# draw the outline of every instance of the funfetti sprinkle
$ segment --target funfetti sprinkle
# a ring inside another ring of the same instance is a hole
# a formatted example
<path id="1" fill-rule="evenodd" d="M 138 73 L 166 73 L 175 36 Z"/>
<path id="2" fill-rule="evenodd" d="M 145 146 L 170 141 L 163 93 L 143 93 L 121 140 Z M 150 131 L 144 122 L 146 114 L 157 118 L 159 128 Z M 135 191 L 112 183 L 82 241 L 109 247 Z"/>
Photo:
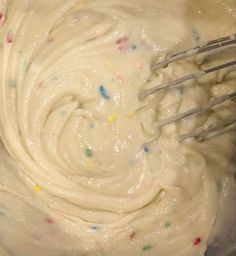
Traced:
<path id="1" fill-rule="evenodd" d="M 91 228 L 93 230 L 99 230 L 100 229 L 99 226 L 95 225 L 92 225 Z"/>
<path id="2" fill-rule="evenodd" d="M 117 73 L 116 77 L 119 82 L 121 83 L 125 81 L 125 78 L 123 74 L 119 73 Z"/>
<path id="3" fill-rule="evenodd" d="M 117 46 L 119 51 L 125 51 L 129 49 L 130 45 L 130 43 L 128 37 L 125 36 L 121 38 L 116 41 Z"/>
<path id="4" fill-rule="evenodd" d="M 38 88 L 42 88 L 43 86 L 44 81 L 42 79 L 38 84 Z"/>
<path id="5" fill-rule="evenodd" d="M 39 185 L 34 185 L 33 188 L 34 191 L 37 192 L 41 192 L 43 190 L 41 186 Z"/>
<path id="6" fill-rule="evenodd" d="M 47 38 L 47 42 L 50 43 L 54 41 L 54 38 L 50 36 Z"/>
<path id="7" fill-rule="evenodd" d="M 92 170 L 93 169 L 95 168 L 95 164 L 93 162 L 89 161 L 87 163 L 87 167 Z"/>
<path id="8" fill-rule="evenodd" d="M 140 71 L 142 71 L 144 67 L 144 65 L 142 61 L 138 59 L 135 59 L 134 62 L 135 67 Z"/>
<path id="9" fill-rule="evenodd" d="M 203 240 L 199 237 L 197 237 L 194 241 L 194 243 L 193 241 L 194 246 L 198 246 L 201 242 Z"/>
<path id="10" fill-rule="evenodd" d="M 104 98 L 108 100 L 110 99 L 110 96 L 107 90 L 104 85 L 100 85 L 99 87 L 99 91 L 100 93 L 103 97 Z"/>
<path id="11" fill-rule="evenodd" d="M 13 37 L 13 33 L 12 32 L 8 32 L 6 40 L 10 45 L 12 43 L 14 38 Z"/>
<path id="12" fill-rule="evenodd" d="M 134 117 L 135 113 L 132 111 L 131 111 L 127 113 L 127 116 L 130 118 Z"/>
<path id="13" fill-rule="evenodd" d="M 91 148 L 86 148 L 86 154 L 88 157 L 92 157 L 94 152 L 93 151 Z"/>
<path id="14" fill-rule="evenodd" d="M 171 226 L 171 222 L 167 221 L 164 226 L 166 227 L 164 228 L 169 228 Z"/>
<path id="15" fill-rule="evenodd" d="M 16 86 L 16 80 L 12 79 L 13 80 L 9 80 L 9 86 L 15 88 Z"/>
<path id="16" fill-rule="evenodd" d="M 118 114 L 116 113 L 114 113 L 108 117 L 108 123 L 111 124 L 117 120 L 118 118 Z"/>
<path id="17" fill-rule="evenodd" d="M 49 224 L 53 224 L 54 222 L 52 218 L 49 217 L 44 220 Z"/>
<path id="18" fill-rule="evenodd" d="M 3 25 L 6 19 L 6 15 L 0 12 L 0 26 Z"/>
<path id="19" fill-rule="evenodd" d="M 147 251 L 153 248 L 152 247 L 151 245 L 146 245 L 145 246 L 144 245 L 142 249 L 143 251 Z"/>
<path id="20" fill-rule="evenodd" d="M 137 234 L 135 231 L 134 231 L 130 233 L 129 237 L 130 239 L 134 239 Z"/>

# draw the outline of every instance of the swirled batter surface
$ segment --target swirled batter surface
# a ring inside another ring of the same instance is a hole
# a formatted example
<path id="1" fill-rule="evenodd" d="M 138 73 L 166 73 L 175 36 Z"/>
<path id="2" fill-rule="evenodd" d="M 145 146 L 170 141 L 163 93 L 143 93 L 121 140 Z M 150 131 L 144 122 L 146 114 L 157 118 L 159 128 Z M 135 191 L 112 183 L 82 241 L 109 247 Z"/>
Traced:
<path id="1" fill-rule="evenodd" d="M 0 0 L 0 133 L 3 143 L 0 147 L 0 255 L 23 256 L 132 256 L 148 255 L 153 256 L 197 256 L 204 255 L 222 196 L 226 196 L 225 185 L 230 183 L 230 163 L 233 153 L 233 134 L 226 134 L 203 143 L 190 140 L 178 143 L 178 135 L 219 120 L 229 112 L 235 111 L 235 103 L 227 103 L 226 108 L 216 108 L 211 112 L 158 129 L 160 120 L 205 103 L 211 99 L 236 90 L 233 72 L 222 72 L 194 82 L 190 86 L 153 95 L 140 102 L 137 96 L 139 91 L 168 81 L 208 65 L 208 58 L 202 63 L 192 59 L 170 65 L 152 75 L 151 66 L 153 62 L 164 59 L 167 54 L 198 45 L 204 41 L 235 33 L 236 11 L 234 1 L 154 0 L 66 0 Z M 219 61 L 213 58 L 214 64 Z"/>

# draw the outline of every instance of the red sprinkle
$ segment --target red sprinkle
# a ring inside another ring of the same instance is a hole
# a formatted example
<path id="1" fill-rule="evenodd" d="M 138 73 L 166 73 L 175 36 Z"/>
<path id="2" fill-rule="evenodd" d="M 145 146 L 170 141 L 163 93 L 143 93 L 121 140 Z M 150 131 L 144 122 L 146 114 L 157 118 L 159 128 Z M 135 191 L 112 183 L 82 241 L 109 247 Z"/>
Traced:
<path id="1" fill-rule="evenodd" d="M 136 232 L 133 231 L 129 236 L 131 240 L 132 239 L 136 236 Z"/>
<path id="2" fill-rule="evenodd" d="M 53 224 L 54 223 L 53 219 L 49 218 L 47 218 L 45 219 L 48 224 Z"/>
<path id="3" fill-rule="evenodd" d="M 13 36 L 12 32 L 9 32 L 7 35 L 7 41 L 8 43 L 12 43 L 13 41 Z"/>
<path id="4" fill-rule="evenodd" d="M 193 246 L 198 246 L 201 242 L 202 241 L 201 238 L 200 239 L 199 237 L 195 239 L 193 244 L 195 245 Z"/>

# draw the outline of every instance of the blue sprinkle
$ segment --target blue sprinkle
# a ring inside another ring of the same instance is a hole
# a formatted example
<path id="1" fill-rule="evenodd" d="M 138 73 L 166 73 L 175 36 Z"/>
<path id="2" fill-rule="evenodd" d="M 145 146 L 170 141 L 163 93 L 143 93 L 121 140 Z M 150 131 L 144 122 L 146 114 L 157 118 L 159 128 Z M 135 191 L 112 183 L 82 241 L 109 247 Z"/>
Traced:
<path id="1" fill-rule="evenodd" d="M 110 99 L 110 97 L 106 89 L 102 84 L 99 88 L 99 91 L 101 94 L 105 99 Z"/>
<path id="2" fill-rule="evenodd" d="M 92 230 L 99 230 L 99 227 L 94 225 L 94 226 L 91 227 Z"/>
<path id="3" fill-rule="evenodd" d="M 193 39 L 194 39 L 196 43 L 199 43 L 201 40 L 201 36 L 199 32 L 195 29 L 192 30 Z"/>
<path id="4" fill-rule="evenodd" d="M 145 146 L 144 145 L 144 150 L 145 152 L 149 152 L 150 151 L 149 147 Z"/>

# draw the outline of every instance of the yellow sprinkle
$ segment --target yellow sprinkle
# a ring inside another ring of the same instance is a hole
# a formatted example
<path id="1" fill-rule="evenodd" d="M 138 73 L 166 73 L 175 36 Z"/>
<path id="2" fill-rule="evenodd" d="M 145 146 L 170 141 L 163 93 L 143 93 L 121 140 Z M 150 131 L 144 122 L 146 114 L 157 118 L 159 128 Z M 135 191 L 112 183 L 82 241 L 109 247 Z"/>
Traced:
<path id="1" fill-rule="evenodd" d="M 38 185 L 34 185 L 33 190 L 36 192 L 41 192 L 42 191 L 42 187 Z"/>
<path id="2" fill-rule="evenodd" d="M 95 164 L 94 163 L 89 161 L 87 164 L 87 167 L 90 169 L 94 169 L 95 168 Z"/>
<path id="3" fill-rule="evenodd" d="M 132 111 L 131 111 L 127 113 L 127 116 L 130 118 L 134 117 L 135 113 Z"/>
<path id="4" fill-rule="evenodd" d="M 110 63 L 112 62 L 108 62 L 107 61 L 106 66 L 110 71 L 115 71 L 116 69 L 114 65 L 112 64 Z"/>
<path id="5" fill-rule="evenodd" d="M 108 117 L 108 123 L 111 124 L 118 119 L 118 114 L 114 113 L 112 115 Z"/>
<path id="6" fill-rule="evenodd" d="M 85 4 L 85 1 L 83 0 L 82 1 L 78 3 L 77 8 L 79 7 L 79 9 L 82 8 L 84 8 Z"/>

